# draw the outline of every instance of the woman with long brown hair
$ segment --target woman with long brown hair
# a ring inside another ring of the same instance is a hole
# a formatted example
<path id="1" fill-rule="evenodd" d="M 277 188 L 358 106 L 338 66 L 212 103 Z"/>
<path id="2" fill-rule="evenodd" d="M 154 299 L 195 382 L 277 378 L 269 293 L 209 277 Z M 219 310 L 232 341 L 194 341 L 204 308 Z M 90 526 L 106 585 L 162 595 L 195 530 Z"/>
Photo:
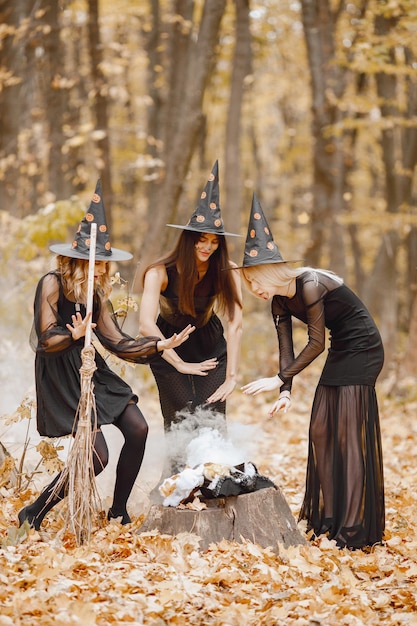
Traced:
<path id="1" fill-rule="evenodd" d="M 218 165 L 216 161 L 197 207 L 187 225 L 169 225 L 183 230 L 173 251 L 150 265 L 144 272 L 144 286 L 140 310 L 140 333 L 144 335 L 158 333 L 164 336 L 169 336 L 183 325 L 192 324 L 196 329 L 188 342 L 175 349 L 165 350 L 162 359 L 150 364 L 158 387 L 165 431 L 169 431 L 174 423 L 181 419 L 180 412 L 187 407 L 191 412 L 198 406 L 207 405 L 215 411 L 225 415 L 227 398 L 235 388 L 236 383 L 242 328 L 242 311 L 240 277 L 238 273 L 222 271 L 224 267 L 234 266 L 228 255 L 226 236 L 235 234 L 225 232 L 219 206 Z M 227 321 L 227 342 L 225 336 L 220 316 Z"/>

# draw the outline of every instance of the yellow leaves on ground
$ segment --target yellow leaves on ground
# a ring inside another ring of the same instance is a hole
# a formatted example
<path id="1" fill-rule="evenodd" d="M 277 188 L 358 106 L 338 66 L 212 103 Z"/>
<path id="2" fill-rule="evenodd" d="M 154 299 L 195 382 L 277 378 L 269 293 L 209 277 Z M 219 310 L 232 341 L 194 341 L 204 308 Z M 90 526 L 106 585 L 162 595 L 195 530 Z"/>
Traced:
<path id="1" fill-rule="evenodd" d="M 151 533 L 137 534 L 134 523 L 127 528 L 111 523 L 95 533 L 89 546 L 65 549 L 65 537 L 59 537 L 60 529 L 50 524 L 38 533 L 32 530 L 24 543 L 1 549 L 0 603 L 2 615 L 12 619 L 14 624 L 155 624 L 160 617 L 163 624 L 214 624 L 218 625 L 311 624 L 313 619 L 319 624 L 376 624 L 386 621 L 395 624 L 411 624 L 416 606 L 417 567 L 414 558 L 402 556 L 388 546 L 377 546 L 370 552 L 339 550 L 325 538 L 314 544 L 280 549 L 279 555 L 246 541 L 240 544 L 223 541 L 203 553 L 198 552 L 198 538 L 186 533 L 174 537 Z M 404 617 L 398 618 L 399 609 Z"/>
<path id="2" fill-rule="evenodd" d="M 52 444 L 48 441 L 43 439 L 37 444 L 36 449 L 39 453 L 41 455 L 43 464 L 47 472 L 50 474 L 56 473 L 62 469 L 64 464 L 58 455 L 58 452 L 63 449 L 63 446 L 57 446 Z"/>
<path id="3" fill-rule="evenodd" d="M 246 541 L 232 543 L 224 540 L 200 553 L 198 536 L 184 532 L 175 537 L 152 532 L 137 534 L 144 516 L 137 517 L 126 527 L 106 522 L 96 529 L 88 546 L 77 547 L 71 534 L 64 530 L 63 517 L 58 510 L 48 516 L 40 532 L 17 526 L 17 511 L 34 496 L 26 492 L 17 497 L 3 485 L 0 491 L 2 502 L 0 521 L 0 626 L 122 625 L 171 626 L 197 625 L 203 626 L 371 626 L 386 624 L 393 626 L 417 626 L 417 480 L 415 472 L 415 443 L 417 438 L 415 414 L 407 405 L 384 399 L 381 403 L 381 420 L 385 459 L 387 527 L 385 544 L 365 551 L 338 550 L 333 542 L 324 537 L 306 545 L 279 549 L 278 553 Z M 291 411 L 273 420 L 267 418 L 268 404 L 256 403 L 257 413 L 254 417 L 251 399 L 239 396 L 239 417 L 228 417 L 255 426 L 259 434 L 256 455 L 251 458 L 261 473 L 271 477 L 281 488 L 296 518 L 304 490 L 309 414 L 308 401 L 299 408 L 295 398 Z"/>

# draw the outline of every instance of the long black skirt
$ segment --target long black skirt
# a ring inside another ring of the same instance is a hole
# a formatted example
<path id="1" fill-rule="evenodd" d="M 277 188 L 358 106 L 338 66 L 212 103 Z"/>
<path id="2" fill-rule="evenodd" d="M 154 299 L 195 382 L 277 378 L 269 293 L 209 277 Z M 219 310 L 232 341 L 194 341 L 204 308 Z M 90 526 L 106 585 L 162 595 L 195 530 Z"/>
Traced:
<path id="1" fill-rule="evenodd" d="M 327 534 L 330 539 L 335 539 L 338 547 L 361 548 L 382 542 L 385 525 L 385 511 L 382 451 L 377 399 L 374 387 L 365 385 L 337 386 L 318 385 L 313 403 L 309 434 L 309 446 L 305 495 L 299 518 L 307 521 L 308 530 L 313 530 L 315 535 Z"/>

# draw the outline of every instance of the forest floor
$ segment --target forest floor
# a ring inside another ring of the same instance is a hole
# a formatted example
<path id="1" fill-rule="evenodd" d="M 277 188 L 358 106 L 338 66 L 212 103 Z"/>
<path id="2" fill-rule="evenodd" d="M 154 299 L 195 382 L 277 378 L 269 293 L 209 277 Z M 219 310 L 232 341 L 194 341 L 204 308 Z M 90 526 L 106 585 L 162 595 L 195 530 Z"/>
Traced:
<path id="1" fill-rule="evenodd" d="M 388 393 L 388 385 L 381 384 L 378 388 L 383 445 L 386 500 L 386 532 L 384 544 L 365 551 L 340 550 L 325 537 L 302 545 L 275 550 L 246 541 L 239 543 L 223 541 L 201 552 L 198 537 L 188 533 L 174 536 L 137 532 L 146 514 L 146 496 L 152 481 L 139 487 L 143 496 L 140 509 L 130 525 L 106 523 L 94 530 L 89 544 L 77 546 L 72 535 L 64 525 L 63 504 L 49 514 L 40 531 L 17 529 L 17 511 L 36 494 L 29 489 L 19 493 L 6 485 L 1 487 L 0 538 L 0 626 L 129 625 L 271 626 L 400 625 L 417 625 L 417 474 L 416 470 L 417 402 L 415 391 L 406 388 L 400 393 Z M 280 487 L 296 519 L 304 492 L 309 416 L 312 398 L 318 375 L 318 367 L 311 367 L 296 380 L 292 409 L 271 419 L 266 416 L 271 399 L 264 396 L 246 397 L 237 388 L 229 401 L 228 422 L 251 439 L 250 460 Z M 141 396 L 140 405 L 150 424 L 150 431 L 160 428 L 158 413 L 157 392 L 152 388 Z M 253 364 L 245 370 L 243 383 L 261 375 L 269 375 L 245 353 L 246 361 Z M 154 463 L 151 457 L 144 469 L 145 474 Z"/>

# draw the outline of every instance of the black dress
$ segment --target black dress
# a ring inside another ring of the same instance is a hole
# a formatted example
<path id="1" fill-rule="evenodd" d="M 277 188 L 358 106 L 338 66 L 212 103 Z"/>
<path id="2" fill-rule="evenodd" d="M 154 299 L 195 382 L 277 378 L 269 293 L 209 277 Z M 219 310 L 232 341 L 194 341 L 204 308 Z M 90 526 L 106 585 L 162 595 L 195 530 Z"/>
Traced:
<path id="1" fill-rule="evenodd" d="M 67 322 L 72 324 L 71 316 L 78 311 L 85 317 L 85 307 L 65 298 L 59 272 L 50 272 L 41 279 L 36 290 L 34 305 L 34 325 L 31 337 L 31 344 L 36 351 L 35 364 L 35 373 L 37 408 L 37 428 L 41 436 L 56 437 L 67 435 L 72 432 L 80 395 L 80 369 L 82 362 L 81 353 L 85 341 L 84 337 L 77 341 L 73 341 L 71 333 L 66 327 Z M 122 359 L 136 363 L 149 363 L 152 359 L 159 360 L 161 353 L 157 352 L 156 343 L 161 338 L 155 337 L 148 337 L 136 340 L 122 332 L 114 315 L 110 301 L 104 303 L 95 295 L 93 307 L 93 320 L 97 325 L 93 331 L 104 348 Z M 93 375 L 94 393 L 96 404 L 98 426 L 114 423 L 129 403 L 139 401 L 130 386 L 108 367 L 103 357 L 96 351 L 95 355 L 96 369 Z"/>
<path id="2" fill-rule="evenodd" d="M 330 331 L 330 347 L 313 401 L 309 435 L 309 448 L 305 495 L 299 518 L 307 520 L 309 530 L 313 529 L 316 535 L 326 533 L 342 547 L 358 548 L 380 542 L 383 536 L 385 521 L 382 451 L 375 383 L 383 365 L 384 353 L 380 334 L 371 316 L 361 301 L 347 286 L 320 272 L 306 272 L 296 279 L 296 292 L 293 298 L 274 296 L 272 303 L 272 313 L 277 330 L 280 352 L 280 377 L 284 383 L 281 389 L 291 389 L 292 379 L 325 349 L 325 327 Z M 292 316 L 302 321 L 308 326 L 308 343 L 295 359 L 294 355 L 292 333 Z"/>
<path id="3" fill-rule="evenodd" d="M 227 363 L 225 338 L 222 323 L 214 311 L 216 296 L 213 279 L 209 269 L 201 281 L 195 286 L 194 299 L 196 316 L 181 314 L 178 308 L 178 270 L 174 267 L 167 267 L 168 285 L 160 297 L 160 313 L 156 323 L 165 337 L 169 336 L 190 324 L 196 326 L 196 330 L 190 335 L 189 339 L 177 348 L 176 352 L 185 362 L 199 362 L 212 358 L 217 358 L 219 364 L 205 376 L 196 376 L 180 373 L 173 366 L 163 359 L 150 363 L 158 388 L 165 430 L 169 430 L 178 412 L 186 408 L 192 410 L 199 406 L 204 405 L 207 399 L 225 380 Z M 214 411 L 225 414 L 226 402 L 218 402 L 209 406 Z"/>

